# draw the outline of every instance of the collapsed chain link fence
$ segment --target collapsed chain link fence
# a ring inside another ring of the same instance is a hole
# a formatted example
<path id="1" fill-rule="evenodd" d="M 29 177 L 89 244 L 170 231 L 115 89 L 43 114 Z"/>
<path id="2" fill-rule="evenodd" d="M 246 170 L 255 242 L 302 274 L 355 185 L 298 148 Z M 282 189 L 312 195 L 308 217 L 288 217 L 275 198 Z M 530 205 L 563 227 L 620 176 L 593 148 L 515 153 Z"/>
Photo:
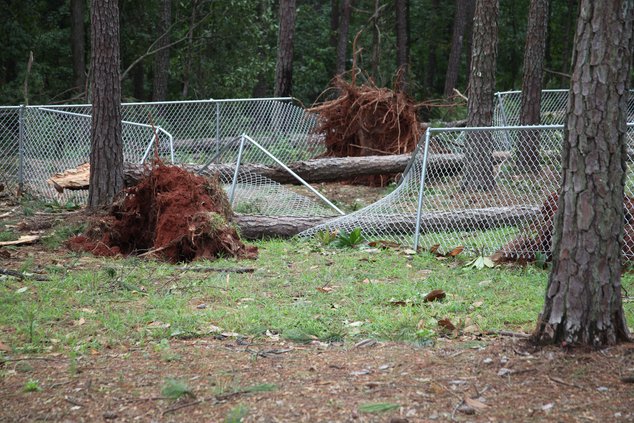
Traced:
<path id="1" fill-rule="evenodd" d="M 529 258 L 540 252 L 546 254 L 550 251 L 549 223 L 553 213 L 553 193 L 557 192 L 560 174 L 559 163 L 568 90 L 549 90 L 542 94 L 542 122 L 550 125 L 519 127 L 520 92 L 498 93 L 494 128 L 430 128 L 426 134 L 426 143 L 420 143 L 398 187 L 381 200 L 361 210 L 304 232 L 299 236 L 308 237 L 320 231 L 351 230 L 359 226 L 367 239 L 387 239 L 424 248 L 437 244 L 446 249 L 462 244 L 468 251 L 488 254 L 500 250 L 508 255 Z M 317 157 L 325 151 L 322 138 L 311 134 L 316 119 L 285 99 L 235 100 L 122 104 L 125 161 L 141 163 L 153 154 L 155 133 L 149 123 L 155 124 L 159 138 L 158 151 L 163 160 L 203 165 L 214 163 L 236 164 L 242 135 L 246 134 L 264 148 L 245 143 L 239 162 L 273 165 L 276 159 L 285 163 Z M 90 145 L 90 105 L 0 107 L 0 182 L 9 187 L 19 186 L 38 197 L 60 200 L 74 197 L 78 202 L 85 201 L 85 193 L 57 193 L 45 182 L 50 176 L 88 161 Z M 234 184 L 234 208 L 238 213 L 273 216 L 332 216 L 337 214 L 308 191 L 295 187 L 289 188 L 255 173 L 242 171 L 238 174 L 227 172 L 220 176 L 228 188 Z M 626 196 L 634 196 L 634 177 L 627 173 Z M 628 103 L 628 121 L 634 121 L 634 97 Z M 632 151 L 634 128 L 628 126 L 628 151 Z"/>
<path id="2" fill-rule="evenodd" d="M 287 163 L 314 157 L 325 151 L 322 140 L 309 132 L 315 125 L 315 118 L 285 98 L 263 99 L 209 100 L 200 101 L 122 104 L 122 126 L 124 162 L 141 163 L 153 157 L 155 136 L 159 137 L 157 150 L 163 161 L 204 165 L 215 163 L 235 163 L 241 134 L 247 132 L 280 160 Z M 39 198 L 58 201 L 85 202 L 87 195 L 86 191 L 66 191 L 62 194 L 58 193 L 45 181 L 56 173 L 74 168 L 89 160 L 90 146 L 91 105 L 66 105 L 62 106 L 34 106 L 0 107 L 0 162 L 1 182 L 9 189 L 22 191 Z M 334 213 L 300 190 L 292 190 L 259 175 L 242 172 L 236 194 L 236 208 L 271 215 L 281 214 L 330 216 Z M 272 159 L 249 143 L 243 151 L 242 163 L 274 164 Z M 221 181 L 230 185 L 233 174 L 220 174 Z"/>

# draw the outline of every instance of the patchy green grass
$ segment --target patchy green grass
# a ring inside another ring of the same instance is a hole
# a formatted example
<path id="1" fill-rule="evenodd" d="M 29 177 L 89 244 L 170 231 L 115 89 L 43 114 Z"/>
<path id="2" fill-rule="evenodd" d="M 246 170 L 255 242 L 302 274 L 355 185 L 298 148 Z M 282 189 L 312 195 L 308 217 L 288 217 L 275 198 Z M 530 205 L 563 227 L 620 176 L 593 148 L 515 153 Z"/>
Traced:
<path id="1" fill-rule="evenodd" d="M 57 351 L 81 353 L 116 345 L 155 345 L 163 361 L 177 361 L 181 357 L 169 348 L 169 339 L 209 336 L 223 331 L 228 336 L 280 337 L 298 342 L 323 341 L 357 342 L 367 338 L 405 342 L 421 345 L 432 343 L 439 334 L 452 336 L 437 324 L 440 319 L 447 319 L 464 332 L 507 330 L 530 332 L 541 309 L 548 272 L 534 267 L 504 267 L 477 269 L 465 267 L 470 257 L 441 260 L 427 253 L 410 256 L 395 250 L 360 249 L 323 247 L 316 242 L 267 241 L 258 243 L 261 256 L 255 261 L 218 260 L 212 263 L 201 262 L 191 265 L 198 267 L 255 267 L 254 273 L 198 272 L 185 271 L 176 266 L 137 259 L 103 259 L 99 270 L 51 272 L 49 282 L 21 281 L 7 277 L 0 285 L 0 339 L 17 352 Z M 435 289 L 444 289 L 447 297 L 443 301 L 424 302 L 424 295 Z M 633 275 L 624 274 L 623 285 L 628 292 L 634 292 Z M 634 324 L 634 305 L 626 301 L 625 308 L 628 321 Z"/>

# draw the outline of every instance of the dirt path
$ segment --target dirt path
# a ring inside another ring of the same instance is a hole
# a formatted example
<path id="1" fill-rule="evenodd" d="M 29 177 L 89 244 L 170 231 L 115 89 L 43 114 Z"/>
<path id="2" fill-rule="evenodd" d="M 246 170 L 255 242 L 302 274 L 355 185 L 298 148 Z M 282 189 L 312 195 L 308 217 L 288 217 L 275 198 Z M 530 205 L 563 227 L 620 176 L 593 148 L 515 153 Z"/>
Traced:
<path id="1" fill-rule="evenodd" d="M 1 366 L 5 376 L 0 379 L 0 421 L 10 422 L 43 420 L 52 421 L 226 421 L 228 415 L 243 416 L 245 422 L 311 422 L 324 421 L 349 422 L 496 421 L 634 421 L 634 385 L 621 379 L 634 374 L 634 345 L 625 345 L 596 352 L 569 351 L 559 348 L 534 350 L 518 339 L 489 337 L 458 341 L 439 340 L 435 347 L 419 348 L 405 345 L 379 343 L 357 346 L 316 344 L 302 345 L 278 341 L 254 342 L 230 338 L 175 341 L 163 349 L 153 347 L 107 350 L 76 359 L 54 354 L 35 357 L 10 357 Z M 185 382 L 192 394 L 169 400 L 161 390 L 169 377 Z M 28 380 L 37 380 L 41 392 L 23 392 Z M 387 410 L 372 412 L 372 407 Z"/>

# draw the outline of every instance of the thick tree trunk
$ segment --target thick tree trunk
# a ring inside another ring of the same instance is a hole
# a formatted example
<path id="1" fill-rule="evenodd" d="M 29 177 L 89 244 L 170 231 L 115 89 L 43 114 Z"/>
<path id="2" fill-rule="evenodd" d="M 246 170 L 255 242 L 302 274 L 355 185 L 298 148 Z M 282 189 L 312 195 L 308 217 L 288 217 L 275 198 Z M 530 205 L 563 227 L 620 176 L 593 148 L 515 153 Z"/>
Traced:
<path id="1" fill-rule="evenodd" d="M 120 57 L 119 46 L 119 12 L 117 0 L 93 0 L 91 10 L 92 70 L 92 113 L 90 166 L 90 183 L 88 203 L 89 207 L 94 208 L 112 203 L 115 197 L 123 188 L 123 159 L 121 113 Z"/>
<path id="2" fill-rule="evenodd" d="M 438 22 L 434 20 L 429 20 L 428 23 L 432 24 L 432 29 L 429 35 L 429 40 L 427 62 L 425 76 L 425 86 L 429 92 L 434 92 L 434 87 L 436 78 L 437 64 L 436 53 L 437 55 L 437 40 Z M 428 13 L 430 16 L 434 16 L 439 12 L 440 0 L 432 0 L 430 9 Z"/>
<path id="3" fill-rule="evenodd" d="M 279 13 L 279 26 L 278 45 L 277 60 L 275 76 L 275 86 L 274 95 L 277 97 L 287 97 L 292 95 L 292 69 L 294 38 L 296 15 L 296 0 L 280 0 Z"/>
<path id="4" fill-rule="evenodd" d="M 471 64 L 472 53 L 473 39 L 473 25 L 475 9 L 476 0 L 471 0 L 468 4 L 467 27 L 465 36 L 466 40 L 466 70 L 467 68 L 466 77 L 466 86 L 468 87 L 469 83 Z"/>
<path id="5" fill-rule="evenodd" d="M 196 20 L 197 9 L 199 0 L 193 0 L 191 6 L 191 14 L 188 32 L 187 35 L 187 50 L 184 69 L 183 70 L 183 84 L 181 94 L 183 98 L 187 98 L 189 93 L 190 79 L 192 70 L 193 54 L 193 45 L 194 27 Z"/>
<path id="6" fill-rule="evenodd" d="M 345 72 L 346 68 L 348 37 L 352 5 L 352 0 L 342 0 L 341 5 L 341 10 L 338 30 L 337 51 L 337 57 L 336 74 L 339 75 Z"/>
<path id="7" fill-rule="evenodd" d="M 85 0 L 71 0 L 70 4 L 71 12 L 71 44 L 74 84 L 76 90 L 83 91 L 86 87 L 86 72 L 85 53 L 85 25 L 84 27 Z"/>
<path id="8" fill-rule="evenodd" d="M 160 38 L 157 43 L 157 48 L 161 49 L 155 54 L 154 63 L 153 93 L 152 97 L 153 101 L 164 101 L 167 97 L 168 81 L 170 58 L 170 50 L 168 46 L 170 43 L 171 9 L 171 0 L 161 0 L 161 15 L 157 29 Z"/>
<path id="9" fill-rule="evenodd" d="M 407 92 L 408 63 L 409 59 L 408 23 L 408 14 L 409 2 L 406 0 L 395 0 L 396 24 L 397 52 L 397 68 L 399 72 L 398 89 L 403 92 Z"/>
<path id="10" fill-rule="evenodd" d="M 541 97 L 543 73 L 543 66 L 546 48 L 546 39 L 548 23 L 548 10 L 549 0 L 531 0 L 529 11 L 523 66 L 523 78 L 521 98 L 520 121 L 521 125 L 536 125 L 540 124 Z M 539 154 L 540 144 L 540 135 L 538 131 L 526 131 L 518 142 L 516 166 L 519 172 L 539 173 L 541 167 Z"/>
<path id="11" fill-rule="evenodd" d="M 470 9 L 474 8 L 469 4 L 475 2 L 475 0 L 456 0 L 456 6 L 452 34 L 452 40 L 445 81 L 444 93 L 445 97 L 449 97 L 453 95 L 453 91 L 457 84 L 460 65 L 460 61 L 465 31 L 467 26 L 467 21 Z"/>
<path id="12" fill-rule="evenodd" d="M 477 0 L 476 5 L 473 28 L 473 44 L 468 99 L 468 113 L 467 126 L 472 127 L 491 126 L 493 119 L 493 98 L 495 86 L 495 80 L 497 49 L 498 16 L 499 6 L 498 0 Z M 466 160 L 461 186 L 464 191 L 482 190 L 486 191 L 495 187 L 492 156 L 493 144 L 491 133 L 483 132 L 469 132 L 466 137 L 464 149 Z"/>
<path id="13" fill-rule="evenodd" d="M 565 128 L 562 158 L 563 180 L 554 224 L 553 247 L 553 266 L 549 279 L 543 310 L 533 339 L 541 343 L 561 343 L 590 345 L 598 347 L 628 340 L 629 334 L 621 299 L 621 254 L 623 241 L 624 217 L 623 205 L 626 164 L 626 123 L 627 87 L 630 62 L 634 44 L 634 3 L 630 0 L 608 0 L 602 1 L 582 0 L 577 26 L 568 112 Z"/>
<path id="14" fill-rule="evenodd" d="M 475 229 L 491 229 L 528 221 L 535 218 L 540 212 L 539 207 L 501 207 L 495 208 L 460 210 L 445 212 L 423 213 L 421 217 L 421 233 L 437 232 L 441 227 L 452 230 L 467 231 Z M 312 217 L 236 215 L 233 220 L 239 227 L 241 236 L 247 239 L 257 239 L 267 237 L 291 237 L 303 231 L 336 218 Z M 404 232 L 414 233 L 416 224 L 416 215 L 400 215 L 367 216 L 364 221 L 365 226 L 372 227 L 374 232 L 384 235 L 402 234 Z"/>
<path id="15" fill-rule="evenodd" d="M 334 157 L 302 161 L 289 164 L 288 167 L 306 182 L 313 183 L 340 181 L 360 176 L 403 173 L 411 159 L 411 154 L 401 155 L 349 157 Z M 427 167 L 427 177 L 433 180 L 437 177 L 454 175 L 461 172 L 465 156 L 457 154 L 440 154 L 432 153 L 428 156 Z M 72 190 L 78 190 L 87 189 L 89 185 L 89 170 L 83 165 L 73 169 L 69 169 L 50 178 L 49 182 L 59 190 L 67 189 Z M 298 180 L 282 168 L 255 164 L 243 164 L 240 168 L 242 173 L 255 173 L 282 184 L 301 184 Z M 231 164 L 213 164 L 206 167 L 199 165 L 180 165 L 186 170 L 208 176 L 220 173 L 224 175 L 232 176 L 236 167 Z M 144 165 L 129 163 L 124 163 L 125 186 L 135 186 L 143 177 L 146 172 Z M 510 153 L 498 152 L 493 154 L 494 165 L 510 159 Z"/>

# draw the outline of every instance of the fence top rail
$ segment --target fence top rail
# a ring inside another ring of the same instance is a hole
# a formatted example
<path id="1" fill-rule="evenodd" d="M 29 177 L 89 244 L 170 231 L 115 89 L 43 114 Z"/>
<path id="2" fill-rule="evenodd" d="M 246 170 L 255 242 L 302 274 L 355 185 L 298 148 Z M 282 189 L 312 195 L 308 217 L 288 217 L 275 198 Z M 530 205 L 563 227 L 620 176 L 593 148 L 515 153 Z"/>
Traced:
<path id="1" fill-rule="evenodd" d="M 432 127 L 428 128 L 431 132 L 463 132 L 486 131 L 503 131 L 526 130 L 549 130 L 547 129 L 556 130 L 563 130 L 565 125 L 561 124 L 562 125 L 528 125 L 506 126 L 497 126 L 475 127 L 460 127 L 436 128 Z M 625 123 L 628 128 L 634 128 L 634 122 Z"/>
<path id="2" fill-rule="evenodd" d="M 568 92 L 570 90 L 567 88 L 562 88 L 558 89 L 546 89 L 542 90 L 542 93 L 564 92 Z M 521 93 L 521 90 L 512 90 L 508 91 L 500 91 L 495 93 L 495 96 L 510 94 L 517 94 Z M 634 93 L 634 89 L 630 89 L 629 91 L 630 93 Z"/>
<path id="3" fill-rule="evenodd" d="M 121 103 L 121 107 L 133 106 L 162 105 L 185 104 L 208 103 L 225 103 L 248 102 L 280 101 L 291 101 L 295 99 L 292 97 L 271 97 L 269 98 L 252 98 L 230 99 L 212 99 L 214 98 L 199 100 L 167 101 L 155 102 L 131 102 Z M 66 104 L 52 105 L 48 104 L 38 105 L 32 105 L 24 106 L 26 105 L 10 106 L 0 106 L 0 109 L 5 108 L 19 108 L 23 107 L 30 108 L 40 108 L 44 107 L 49 108 L 63 108 L 86 107 L 90 107 L 93 105 L 89 103 L 84 103 L 82 104 Z"/>

